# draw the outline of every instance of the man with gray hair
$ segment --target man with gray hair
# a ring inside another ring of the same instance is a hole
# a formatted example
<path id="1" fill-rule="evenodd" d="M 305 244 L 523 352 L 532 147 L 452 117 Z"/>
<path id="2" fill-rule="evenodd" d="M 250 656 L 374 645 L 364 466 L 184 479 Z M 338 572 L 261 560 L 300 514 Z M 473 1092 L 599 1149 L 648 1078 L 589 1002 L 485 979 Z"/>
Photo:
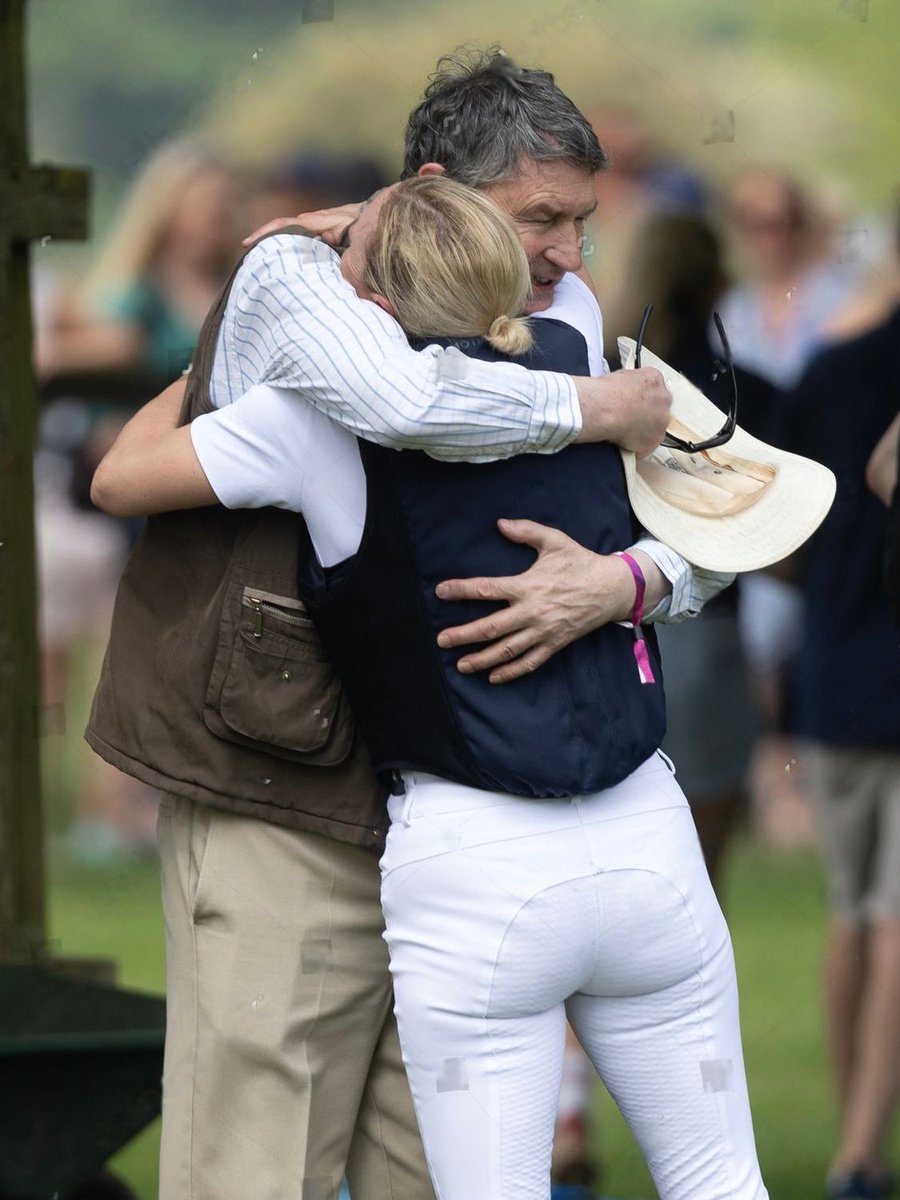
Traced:
<path id="1" fill-rule="evenodd" d="M 166 788 L 160 824 L 170 1003 L 163 1134 L 164 1198 L 333 1197 L 346 1162 L 355 1200 L 418 1200 L 428 1194 L 398 1058 L 378 896 L 378 863 L 387 817 L 358 771 L 343 795 L 335 796 L 336 748 L 319 732 L 317 765 L 300 776 L 295 744 L 264 722 L 227 727 L 230 710 L 253 701 L 269 671 L 244 688 L 233 672 L 268 638 L 303 642 L 273 687 L 289 688 L 308 670 L 324 670 L 285 562 L 276 595 L 251 588 L 235 555 L 227 561 L 222 630 L 196 730 L 172 729 L 180 765 L 162 770 L 154 758 L 171 755 L 157 732 L 185 672 L 198 669 L 200 654 L 183 627 L 178 643 L 147 631 L 143 643 L 184 647 L 184 659 L 166 661 L 165 695 L 138 701 L 153 719 L 134 728 L 155 730 L 155 744 L 115 750 L 94 721 L 91 743 L 119 766 Z M 364 438 L 445 458 L 477 461 L 605 439 L 646 453 L 664 432 L 669 400 L 660 375 L 650 370 L 606 374 L 599 308 L 577 276 L 583 225 L 594 206 L 592 178 L 605 159 L 585 119 L 544 72 L 521 71 L 491 54 L 471 67 L 447 64 L 410 120 L 408 175 L 444 171 L 442 140 L 460 136 L 485 191 L 515 218 L 531 265 L 529 312 L 575 325 L 596 379 L 575 380 L 502 364 L 480 364 L 448 351 L 417 355 L 382 310 L 358 301 L 346 285 L 356 279 L 379 202 L 301 219 L 325 238 L 268 237 L 248 253 L 221 305 L 208 378 L 211 409 L 187 430 L 178 429 L 181 389 L 175 385 L 135 417 L 98 473 L 93 496 L 112 511 L 149 511 L 140 498 L 122 503 L 112 479 L 134 486 L 133 450 L 180 435 L 190 477 L 172 508 L 219 501 L 229 509 L 257 509 L 267 538 L 287 510 L 301 511 L 298 489 L 304 470 L 296 424 L 312 403 Z M 458 664 L 501 683 L 538 667 L 558 649 L 600 625 L 630 618 L 636 593 L 631 571 L 617 555 L 593 555 L 560 532 L 527 522 L 509 522 L 506 536 L 536 547 L 537 559 L 528 572 L 500 580 L 447 581 L 442 596 L 506 600 L 505 610 L 441 636 L 443 646 L 490 643 Z M 698 610 L 724 579 L 705 575 L 650 538 L 629 547 L 644 576 L 649 617 L 679 619 Z M 209 587 L 215 538 L 194 546 L 180 513 L 173 514 L 181 574 L 171 582 L 180 620 L 206 621 L 191 571 Z M 124 679 L 101 703 L 107 728 L 130 702 Z M 162 606 L 160 579 L 132 579 L 123 594 L 139 605 L 144 581 Z M 223 759 L 220 738 L 227 742 L 229 777 L 198 783 L 198 775 Z M 262 410 L 242 395 L 261 382 L 279 385 Z M 305 695 L 301 718 L 320 709 Z M 481 159 L 490 138 L 503 143 Z M 342 261 L 327 248 L 346 244 Z M 256 554 L 263 537 L 245 543 Z"/>
<path id="2" fill-rule="evenodd" d="M 469 186 L 484 188 L 516 176 L 523 162 L 566 161 L 592 175 L 608 166 L 608 158 L 588 120 L 556 84 L 553 74 L 536 68 L 521 68 L 498 47 L 460 51 L 441 57 L 420 102 L 411 112 L 405 132 L 403 178 L 411 176 L 427 163 L 440 162 L 451 177 Z"/>
<path id="3" fill-rule="evenodd" d="M 547 314 L 576 326 L 586 338 L 592 373 L 603 376 L 624 403 L 631 385 L 642 387 L 627 371 L 611 374 L 603 356 L 603 322 L 581 254 L 586 221 L 597 208 L 593 178 L 609 161 L 589 122 L 546 71 L 519 67 L 498 48 L 462 50 L 443 57 L 406 125 L 402 177 L 441 173 L 483 191 L 513 218 L 531 267 L 532 291 L 524 312 L 529 315 Z M 522 539 L 539 551 L 535 568 L 519 577 L 448 582 L 442 598 L 458 600 L 487 599 L 507 602 L 508 608 L 490 619 L 446 632 L 448 648 L 489 640 L 493 645 L 462 660 L 463 669 L 491 670 L 491 682 L 506 682 L 541 664 L 567 642 L 609 619 L 607 601 L 621 584 L 617 604 L 633 587 L 626 571 L 613 583 L 619 563 L 566 544 L 566 570 L 560 573 L 558 557 L 568 539 L 545 529 L 534 542 L 535 530 L 519 530 Z M 651 591 L 663 597 L 650 619 L 680 620 L 695 614 L 727 582 L 724 576 L 694 568 L 661 543 L 643 537 L 638 544 L 638 557 Z M 366 204 L 352 204 L 269 223 L 261 233 L 298 221 L 333 245 L 346 244 L 350 230 Z M 570 629 L 559 614 L 577 608 L 580 623 Z"/>

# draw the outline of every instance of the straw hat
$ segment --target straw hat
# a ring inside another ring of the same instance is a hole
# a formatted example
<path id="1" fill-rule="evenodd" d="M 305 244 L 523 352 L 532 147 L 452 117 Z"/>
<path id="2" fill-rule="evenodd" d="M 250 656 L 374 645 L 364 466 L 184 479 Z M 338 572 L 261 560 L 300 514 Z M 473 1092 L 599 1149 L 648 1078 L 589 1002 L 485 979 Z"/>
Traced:
<path id="1" fill-rule="evenodd" d="M 692 454 L 661 446 L 639 461 L 633 452 L 621 449 L 631 506 L 644 528 L 698 567 L 723 572 L 753 571 L 785 558 L 811 536 L 829 512 L 837 484 L 831 471 L 817 462 L 783 451 L 756 439 L 738 426 L 726 445 Z M 644 347 L 641 366 L 653 366 L 662 373 L 673 400 L 669 431 L 686 441 L 697 442 L 718 434 L 723 422 L 723 412 L 683 376 Z M 617 339 L 623 368 L 633 369 L 635 346 L 633 338 Z"/>

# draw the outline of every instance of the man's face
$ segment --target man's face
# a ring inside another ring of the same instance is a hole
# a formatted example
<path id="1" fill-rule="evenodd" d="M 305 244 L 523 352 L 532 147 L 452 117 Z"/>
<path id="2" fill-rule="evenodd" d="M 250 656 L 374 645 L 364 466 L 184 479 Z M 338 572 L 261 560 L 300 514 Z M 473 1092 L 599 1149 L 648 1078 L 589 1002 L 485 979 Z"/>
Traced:
<path id="1" fill-rule="evenodd" d="M 555 286 L 566 272 L 579 270 L 581 263 L 581 248 L 585 221 L 597 207 L 593 176 L 583 170 L 561 161 L 541 162 L 524 159 L 520 171 L 511 179 L 484 189 L 485 193 L 514 220 L 531 267 L 532 290 L 525 309 L 527 315 L 550 308 Z"/>

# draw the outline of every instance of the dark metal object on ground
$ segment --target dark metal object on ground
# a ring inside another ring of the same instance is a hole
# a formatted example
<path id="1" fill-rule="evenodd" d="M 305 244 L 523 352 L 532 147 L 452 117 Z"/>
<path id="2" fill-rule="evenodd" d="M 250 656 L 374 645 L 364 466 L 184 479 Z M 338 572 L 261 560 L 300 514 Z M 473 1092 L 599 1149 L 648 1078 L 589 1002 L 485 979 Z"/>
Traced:
<path id="1" fill-rule="evenodd" d="M 159 998 L 56 974 L 40 969 L 9 965 L 0 969 L 0 1196 L 46 1198 L 58 1192 L 61 1197 L 97 1171 L 108 1158 L 159 1113 L 166 1003 Z"/>

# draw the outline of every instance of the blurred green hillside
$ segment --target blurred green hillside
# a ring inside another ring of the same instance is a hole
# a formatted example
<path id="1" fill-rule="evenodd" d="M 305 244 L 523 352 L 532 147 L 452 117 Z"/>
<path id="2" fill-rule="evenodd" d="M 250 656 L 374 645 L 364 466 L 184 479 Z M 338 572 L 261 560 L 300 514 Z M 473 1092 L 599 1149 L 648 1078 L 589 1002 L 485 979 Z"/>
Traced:
<path id="1" fill-rule="evenodd" d="M 199 129 L 239 163 L 260 164 L 288 157 L 299 148 L 365 149 L 397 168 L 404 120 L 439 55 L 466 41 L 498 42 L 519 61 L 548 67 L 583 108 L 619 100 L 644 111 L 670 148 L 714 177 L 726 177 L 750 160 L 788 164 L 852 204 L 883 206 L 900 178 L 900 90 L 897 86 L 900 16 L 898 0 L 450 0 L 258 0 L 252 5 L 225 0 L 30 0 L 30 41 L 34 156 L 90 163 L 98 174 L 102 223 L 108 199 L 161 139 L 186 129 Z M 734 141 L 721 141 L 715 130 L 729 122 L 734 113 Z"/>

